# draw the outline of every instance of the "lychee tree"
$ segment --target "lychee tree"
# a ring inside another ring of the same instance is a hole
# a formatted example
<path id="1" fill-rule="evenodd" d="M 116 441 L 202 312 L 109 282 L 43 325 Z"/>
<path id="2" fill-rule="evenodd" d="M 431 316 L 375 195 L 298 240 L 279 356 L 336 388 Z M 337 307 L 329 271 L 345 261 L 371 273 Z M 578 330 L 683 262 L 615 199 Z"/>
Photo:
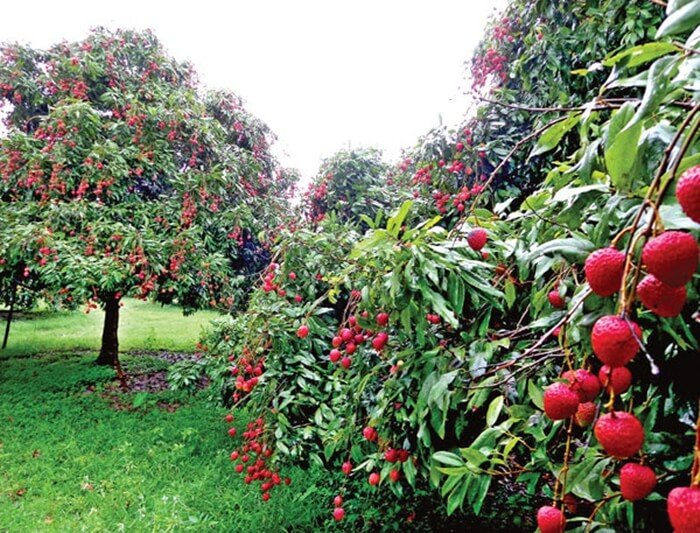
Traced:
<path id="1" fill-rule="evenodd" d="M 120 300 L 127 296 L 178 304 L 187 312 L 206 306 L 230 310 L 244 293 L 247 277 L 263 268 L 269 257 L 265 248 L 265 232 L 280 223 L 291 179 L 268 152 L 273 138 L 266 126 L 246 112 L 240 99 L 227 92 L 201 93 L 192 68 L 169 57 L 153 33 L 96 29 L 84 41 L 58 44 L 45 51 L 18 45 L 3 45 L 0 63 L 0 101 L 4 107 L 5 132 L 0 140 L 0 276 L 3 288 L 24 287 L 57 306 L 104 307 L 105 321 L 98 363 L 118 366 L 118 331 Z"/>

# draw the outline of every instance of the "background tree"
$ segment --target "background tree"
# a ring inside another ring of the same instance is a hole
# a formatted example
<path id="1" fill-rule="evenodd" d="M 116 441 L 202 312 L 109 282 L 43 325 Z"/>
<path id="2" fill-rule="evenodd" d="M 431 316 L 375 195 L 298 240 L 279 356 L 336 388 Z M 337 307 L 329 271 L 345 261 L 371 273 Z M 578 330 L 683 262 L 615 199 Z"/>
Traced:
<path id="1" fill-rule="evenodd" d="M 5 134 L 0 141 L 0 277 L 5 301 L 16 284 L 29 288 L 54 305 L 71 307 L 87 302 L 88 310 L 101 305 L 106 312 L 99 363 L 118 366 L 118 332 L 120 301 L 125 295 L 181 305 L 186 312 L 207 306 L 230 309 L 243 294 L 247 274 L 260 268 L 266 261 L 265 230 L 280 224 L 293 176 L 279 167 L 268 151 L 273 138 L 267 127 L 244 110 L 240 99 L 225 91 L 200 95 L 192 68 L 169 57 L 153 33 L 96 29 L 82 42 L 59 44 L 45 51 L 18 45 L 4 45 L 0 62 L 0 101 L 5 105 Z"/>

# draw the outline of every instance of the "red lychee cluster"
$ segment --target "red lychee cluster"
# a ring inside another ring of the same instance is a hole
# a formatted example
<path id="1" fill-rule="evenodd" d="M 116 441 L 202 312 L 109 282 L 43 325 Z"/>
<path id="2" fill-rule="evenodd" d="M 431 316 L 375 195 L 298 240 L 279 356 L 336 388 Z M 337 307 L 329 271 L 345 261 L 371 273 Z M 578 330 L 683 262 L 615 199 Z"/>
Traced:
<path id="1" fill-rule="evenodd" d="M 242 396 L 250 392 L 259 383 L 259 377 L 264 373 L 264 357 L 255 358 L 248 348 L 244 346 L 242 355 L 231 369 L 231 375 L 236 377 L 234 385 L 236 390 L 232 396 L 234 402 L 239 401 Z M 230 362 L 236 361 L 233 355 L 228 358 Z"/>
<path id="2" fill-rule="evenodd" d="M 245 474 L 244 483 L 249 484 L 255 481 L 260 483 L 263 501 L 268 501 L 271 497 L 270 493 L 273 488 L 280 485 L 284 482 L 288 486 L 291 482 L 291 478 L 282 479 L 277 471 L 270 468 L 267 464 L 273 452 L 271 447 L 264 437 L 266 433 L 265 422 L 261 417 L 247 424 L 246 429 L 242 434 L 245 444 L 233 451 L 230 456 L 231 461 L 235 462 L 235 472 Z M 234 419 L 232 415 L 227 415 L 226 421 L 231 424 Z M 236 433 L 235 427 L 230 427 L 229 432 L 233 437 Z"/>

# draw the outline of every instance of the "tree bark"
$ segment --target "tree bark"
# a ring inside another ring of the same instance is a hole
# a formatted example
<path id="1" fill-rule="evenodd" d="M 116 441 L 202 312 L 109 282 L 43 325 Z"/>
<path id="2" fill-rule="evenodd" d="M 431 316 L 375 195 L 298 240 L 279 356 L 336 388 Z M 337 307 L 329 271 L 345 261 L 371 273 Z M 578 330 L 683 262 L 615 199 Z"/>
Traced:
<path id="1" fill-rule="evenodd" d="M 11 298 L 9 312 L 7 318 L 6 326 L 3 340 L 2 345 L 3 351 L 7 346 L 9 337 L 10 329 L 13 318 L 14 308 L 16 296 L 17 288 L 17 284 L 13 282 L 13 286 Z"/>
<path id="2" fill-rule="evenodd" d="M 119 367 L 118 350 L 119 346 L 118 339 L 120 300 L 111 295 L 106 298 L 105 307 L 105 316 L 100 354 L 95 362 L 99 365 L 107 365 L 112 366 L 119 371 Z"/>

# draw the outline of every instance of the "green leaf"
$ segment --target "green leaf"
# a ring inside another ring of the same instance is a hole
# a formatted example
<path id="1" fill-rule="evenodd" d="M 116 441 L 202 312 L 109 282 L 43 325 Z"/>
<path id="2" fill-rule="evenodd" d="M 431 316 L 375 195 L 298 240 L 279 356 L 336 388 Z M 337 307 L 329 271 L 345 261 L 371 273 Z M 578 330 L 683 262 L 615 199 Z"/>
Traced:
<path id="1" fill-rule="evenodd" d="M 541 134 L 536 144 L 529 157 L 537 156 L 545 153 L 555 148 L 567 132 L 574 128 L 581 121 L 581 112 L 576 112 L 565 119 L 552 125 Z"/>
<path id="2" fill-rule="evenodd" d="M 635 163 L 638 149 L 638 145 L 642 130 L 642 121 L 633 124 L 622 130 L 614 139 L 609 149 L 605 150 L 605 161 L 608 172 L 611 177 L 613 185 L 619 189 L 628 190 L 631 182 L 631 171 Z"/>
<path id="3" fill-rule="evenodd" d="M 504 397 L 501 395 L 493 399 L 487 410 L 486 419 L 487 424 L 489 427 L 493 426 L 496 422 L 500 414 L 503 407 L 504 401 Z"/>
<path id="4" fill-rule="evenodd" d="M 539 410 L 544 408 L 543 399 L 543 392 L 531 379 L 528 383 L 528 391 L 530 398 L 537 408 L 538 406 Z"/>
<path id="5" fill-rule="evenodd" d="M 607 67 L 611 67 L 624 59 L 628 59 L 625 66 L 632 68 L 640 65 L 672 52 L 680 50 L 677 46 L 669 42 L 651 42 L 629 48 L 606 59 L 601 63 Z"/>
<path id="6" fill-rule="evenodd" d="M 659 39 L 670 35 L 674 35 L 695 28 L 700 22 L 700 0 L 691 0 L 690 2 L 675 10 L 668 16 L 658 29 L 656 34 L 655 39 Z"/>
<path id="7" fill-rule="evenodd" d="M 433 454 L 433 459 L 441 463 L 449 466 L 458 467 L 464 466 L 464 462 L 460 458 L 460 457 L 453 453 L 444 451 L 438 451 Z"/>

